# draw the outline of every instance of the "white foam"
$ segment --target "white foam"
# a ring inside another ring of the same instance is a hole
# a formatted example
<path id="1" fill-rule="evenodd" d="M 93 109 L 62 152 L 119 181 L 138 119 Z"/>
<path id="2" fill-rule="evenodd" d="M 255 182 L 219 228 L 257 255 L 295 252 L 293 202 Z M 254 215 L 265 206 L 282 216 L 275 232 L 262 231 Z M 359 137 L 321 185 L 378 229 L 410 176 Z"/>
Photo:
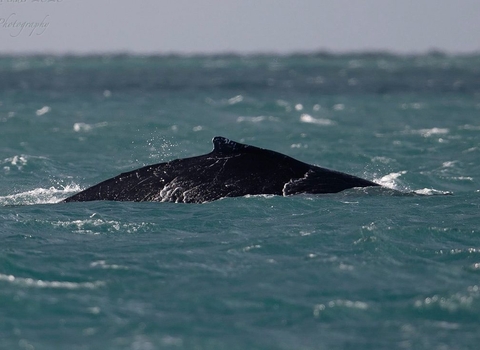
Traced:
<path id="1" fill-rule="evenodd" d="M 355 301 L 342 299 L 338 299 L 336 300 L 332 300 L 325 304 L 318 304 L 314 305 L 313 312 L 313 313 L 315 317 L 319 317 L 327 308 L 348 308 L 362 310 L 366 310 L 370 307 L 369 306 L 366 302 L 360 301 Z"/>
<path id="2" fill-rule="evenodd" d="M 0 281 L 3 281 L 22 286 L 27 287 L 47 288 L 64 289 L 95 289 L 105 285 L 105 282 L 100 281 L 88 282 L 77 282 L 55 281 L 46 281 L 37 279 L 18 277 L 11 275 L 0 274 Z"/>
<path id="3" fill-rule="evenodd" d="M 3 165 L 3 170 L 7 173 L 11 171 L 12 167 L 17 169 L 17 170 L 21 171 L 26 164 L 27 166 L 28 159 L 29 157 L 25 155 L 15 155 L 15 156 L 7 158 L 0 162 L 0 165 Z"/>
<path id="4" fill-rule="evenodd" d="M 75 132 L 86 132 L 90 131 L 95 128 L 98 128 L 107 126 L 109 124 L 106 122 L 102 122 L 94 124 L 89 124 L 81 122 L 76 122 L 78 123 L 74 123 L 73 128 Z"/>
<path id="5" fill-rule="evenodd" d="M 419 194 L 420 195 L 450 195 L 453 193 L 449 191 L 438 190 L 431 188 L 425 188 L 421 189 L 413 190 L 399 181 L 399 178 L 403 175 L 407 173 L 407 171 L 401 171 L 397 172 L 394 172 L 386 175 L 378 179 L 374 179 L 373 181 L 384 187 L 394 190 L 402 192 Z"/>
<path id="6" fill-rule="evenodd" d="M 384 187 L 390 188 L 391 189 L 400 190 L 400 186 L 397 179 L 401 176 L 407 173 L 407 171 L 398 171 L 400 172 L 395 172 L 388 174 L 384 176 L 379 179 L 375 179 L 374 182 Z"/>
<path id="7" fill-rule="evenodd" d="M 62 228 L 66 228 L 75 233 L 84 234 L 100 234 L 105 232 L 112 233 L 120 231 L 128 233 L 135 233 L 142 229 L 144 229 L 155 225 L 153 224 L 144 222 L 136 223 L 125 223 L 114 220 L 106 220 L 99 218 L 95 218 L 96 214 L 93 214 L 89 219 L 65 221 L 50 222 L 55 227 Z"/>
<path id="8" fill-rule="evenodd" d="M 56 203 L 65 198 L 69 195 L 78 192 L 82 190 L 79 185 L 72 184 L 64 187 L 60 189 L 54 187 L 46 188 L 38 188 L 28 191 L 10 195 L 4 196 L 0 196 L 0 205 L 4 206 L 7 205 L 23 205 L 46 204 L 51 204 Z"/>
<path id="9" fill-rule="evenodd" d="M 41 116 L 51 111 L 51 107 L 47 106 L 43 106 L 43 107 L 37 110 L 36 113 L 37 116 Z"/>
<path id="10" fill-rule="evenodd" d="M 279 119 L 275 117 L 271 116 L 265 116 L 262 115 L 258 116 L 240 116 L 237 118 L 237 122 L 239 123 L 244 122 L 249 122 L 256 123 L 264 121 L 275 121 L 275 122 L 279 121 Z"/>
<path id="11" fill-rule="evenodd" d="M 318 125 L 327 126 L 333 125 L 335 123 L 331 120 L 326 118 L 315 118 L 308 114 L 302 114 L 300 117 L 300 121 L 306 123 L 314 124 Z"/>
<path id="12" fill-rule="evenodd" d="M 421 189 L 413 191 L 414 193 L 422 195 L 447 195 L 452 194 L 451 192 L 447 191 L 442 191 L 434 189 L 426 188 L 422 188 L 424 189 Z"/>
<path id="13" fill-rule="evenodd" d="M 411 130 L 411 133 L 414 134 L 418 134 L 425 138 L 430 137 L 436 135 L 445 135 L 449 133 L 451 131 L 447 128 L 443 128 L 433 127 L 434 128 L 427 129 Z"/>
<path id="14" fill-rule="evenodd" d="M 239 103 L 243 101 L 244 99 L 245 98 L 241 95 L 236 95 L 238 96 L 235 96 L 227 100 L 228 104 L 231 105 Z"/>
<path id="15" fill-rule="evenodd" d="M 114 264 L 107 264 L 105 260 L 98 260 L 100 261 L 95 261 L 91 263 L 90 264 L 91 267 L 98 267 L 104 269 L 111 269 L 115 270 L 119 269 L 124 270 L 128 270 L 128 267 L 120 265 Z"/>

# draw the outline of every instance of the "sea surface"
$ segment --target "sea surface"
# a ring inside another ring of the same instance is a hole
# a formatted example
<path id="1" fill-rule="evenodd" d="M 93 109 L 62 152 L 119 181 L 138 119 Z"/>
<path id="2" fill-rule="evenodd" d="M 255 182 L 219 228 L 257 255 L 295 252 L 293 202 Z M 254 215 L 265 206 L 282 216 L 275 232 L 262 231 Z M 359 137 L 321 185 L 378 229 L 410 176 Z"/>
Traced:
<path id="1" fill-rule="evenodd" d="M 423 55 L 402 56 L 378 53 L 334 54 L 179 56 L 0 56 L 0 349 L 200 349 L 478 349 L 480 333 L 480 55 L 453 56 L 434 52 Z M 203 204 L 93 202 L 64 204 L 57 202 L 100 181 L 145 165 L 209 153 L 214 135 L 288 154 L 303 161 L 380 182 L 385 188 L 355 189 L 329 195 L 251 196 L 224 199 Z"/>

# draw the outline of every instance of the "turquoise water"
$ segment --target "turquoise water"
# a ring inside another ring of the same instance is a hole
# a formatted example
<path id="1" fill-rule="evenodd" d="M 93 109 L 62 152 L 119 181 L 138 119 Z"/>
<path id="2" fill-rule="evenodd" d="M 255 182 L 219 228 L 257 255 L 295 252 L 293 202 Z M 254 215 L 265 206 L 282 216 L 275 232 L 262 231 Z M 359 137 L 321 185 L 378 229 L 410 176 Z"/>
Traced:
<path id="1" fill-rule="evenodd" d="M 278 56 L 216 56 L 0 57 L 0 320 L 0 349 L 475 349 L 480 339 L 480 165 L 480 56 L 445 56 L 440 54 L 401 56 L 381 54 L 336 55 L 330 54 Z M 384 189 L 355 189 L 330 195 L 252 196 L 225 199 L 205 204 L 139 203 L 101 202 L 58 204 L 59 200 L 110 177 L 141 166 L 210 152 L 212 137 L 219 135 L 284 153 L 303 161 L 360 176 L 385 185 Z"/>

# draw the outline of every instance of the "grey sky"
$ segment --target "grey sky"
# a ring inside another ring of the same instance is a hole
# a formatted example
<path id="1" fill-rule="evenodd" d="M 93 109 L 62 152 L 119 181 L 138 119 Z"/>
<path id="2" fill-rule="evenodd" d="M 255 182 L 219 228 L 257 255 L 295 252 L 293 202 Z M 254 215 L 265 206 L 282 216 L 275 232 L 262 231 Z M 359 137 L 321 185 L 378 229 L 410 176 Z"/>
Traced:
<path id="1" fill-rule="evenodd" d="M 385 50 L 402 53 L 421 52 L 436 49 L 454 53 L 480 51 L 480 0 L 472 0 L 291 0 L 168 0 L 0 0 L 0 53 L 87 53 L 118 52 L 151 53 L 275 52 L 310 51 L 325 50 L 337 52 L 369 50 Z"/>

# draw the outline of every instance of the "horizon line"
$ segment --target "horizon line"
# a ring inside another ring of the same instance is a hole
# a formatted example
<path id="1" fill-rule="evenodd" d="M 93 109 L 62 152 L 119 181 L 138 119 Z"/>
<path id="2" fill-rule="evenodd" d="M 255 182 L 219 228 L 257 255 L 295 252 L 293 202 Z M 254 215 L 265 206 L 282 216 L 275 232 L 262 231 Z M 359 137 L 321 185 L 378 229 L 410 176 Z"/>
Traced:
<path id="1" fill-rule="evenodd" d="M 386 49 L 338 50 L 319 49 L 317 50 L 292 50 L 288 52 L 264 51 L 237 51 L 233 50 L 215 51 L 193 51 L 189 52 L 185 51 L 148 51 L 118 50 L 112 50 L 98 51 L 94 50 L 88 51 L 71 51 L 67 50 L 63 51 L 35 51 L 37 50 L 28 51 L 8 52 L 0 53 L 0 57 L 19 57 L 23 56 L 34 57 L 46 56 L 69 57 L 131 56 L 164 57 L 196 57 L 219 56 L 227 57 L 232 56 L 244 57 L 253 56 L 278 56 L 282 57 L 295 56 L 329 56 L 333 57 L 338 56 L 370 56 L 368 55 L 383 56 L 412 57 L 419 56 L 435 56 L 456 57 L 475 56 L 480 55 L 480 49 L 468 51 L 452 51 L 433 48 L 425 50 L 399 51 Z"/>

